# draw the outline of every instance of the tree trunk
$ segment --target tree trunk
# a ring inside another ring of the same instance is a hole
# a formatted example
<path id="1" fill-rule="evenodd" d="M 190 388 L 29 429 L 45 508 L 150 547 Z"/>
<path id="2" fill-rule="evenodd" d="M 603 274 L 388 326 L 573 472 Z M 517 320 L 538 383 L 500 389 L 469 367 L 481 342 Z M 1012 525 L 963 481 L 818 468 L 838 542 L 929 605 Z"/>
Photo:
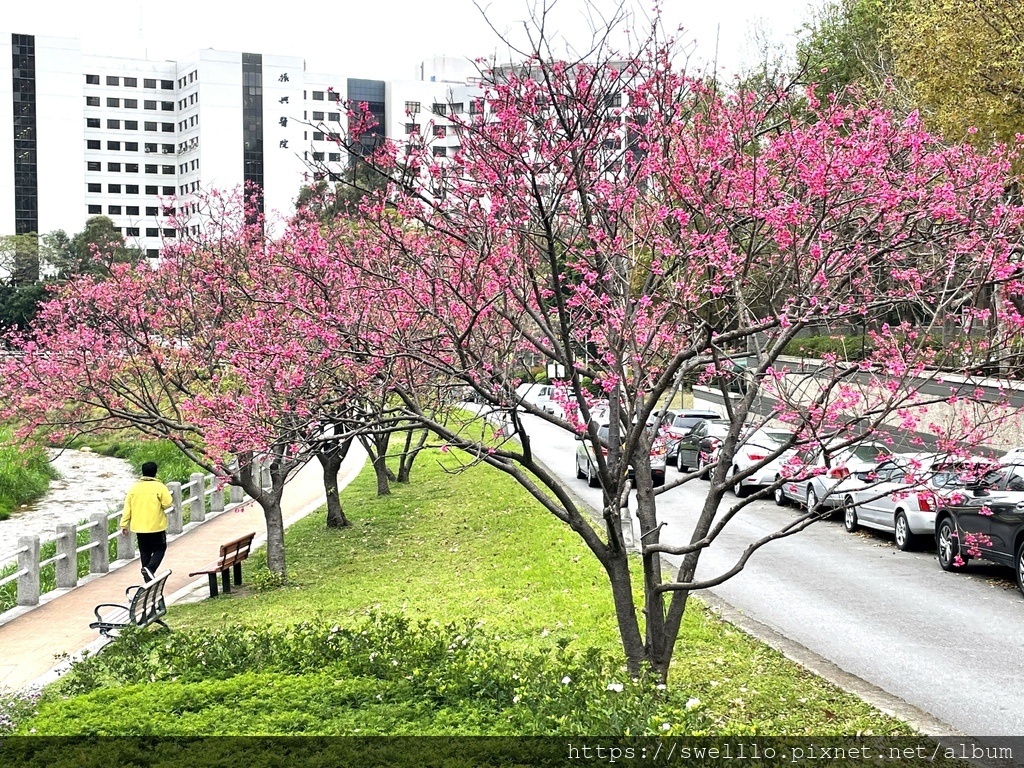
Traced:
<path id="1" fill-rule="evenodd" d="M 339 452 L 333 451 L 327 455 L 320 453 L 316 454 L 323 468 L 323 476 L 327 507 L 327 514 L 326 523 L 328 528 L 347 528 L 350 524 L 345 515 L 340 500 L 340 496 L 338 488 L 338 474 L 343 459 Z"/>
<path id="2" fill-rule="evenodd" d="M 415 460 L 425 444 L 426 440 L 428 434 L 426 430 L 419 430 L 419 437 L 414 447 L 412 444 L 414 430 L 410 430 L 407 434 L 405 448 L 399 462 L 399 469 L 397 477 L 397 482 L 402 483 L 410 482 L 411 470 Z"/>
<path id="3" fill-rule="evenodd" d="M 390 495 L 390 481 L 388 475 L 389 471 L 386 465 L 386 456 L 384 452 L 378 450 L 377 446 L 378 442 L 375 438 L 372 442 L 369 438 L 361 436 L 360 440 L 370 459 L 375 475 L 377 483 L 377 496 Z"/>
<path id="4" fill-rule="evenodd" d="M 634 678 L 638 677 L 643 673 L 646 654 L 637 616 L 630 573 L 628 553 L 622 543 L 620 534 L 618 544 L 610 545 L 606 556 L 600 558 L 608 576 L 611 585 L 615 614 L 626 661 L 627 673 Z"/>

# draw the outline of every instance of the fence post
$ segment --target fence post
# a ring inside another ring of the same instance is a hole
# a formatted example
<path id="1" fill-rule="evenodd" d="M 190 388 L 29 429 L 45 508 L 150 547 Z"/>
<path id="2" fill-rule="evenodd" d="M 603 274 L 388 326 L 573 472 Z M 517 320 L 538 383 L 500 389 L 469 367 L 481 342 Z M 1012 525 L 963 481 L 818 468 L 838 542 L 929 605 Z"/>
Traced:
<path id="1" fill-rule="evenodd" d="M 132 560 L 135 556 L 135 540 L 130 531 L 126 533 L 119 533 L 117 540 L 117 559 L 122 560 Z"/>
<path id="2" fill-rule="evenodd" d="M 172 507 L 168 514 L 168 534 L 179 534 L 183 531 L 182 497 L 181 484 L 177 482 L 171 482 L 167 485 L 172 497 Z"/>
<path id="3" fill-rule="evenodd" d="M 74 588 L 77 584 L 78 579 L 77 572 L 77 527 L 73 524 L 59 524 L 57 528 L 57 539 L 56 543 L 58 555 L 63 554 L 63 558 L 57 561 L 55 565 L 56 588 Z"/>
<path id="4" fill-rule="evenodd" d="M 216 477 L 212 479 L 213 485 L 210 496 L 210 508 L 211 514 L 223 512 L 225 507 L 225 490 Z"/>
<path id="5" fill-rule="evenodd" d="M 229 488 L 229 502 L 235 504 L 243 502 L 244 498 L 244 491 L 241 486 L 231 485 Z"/>
<path id="6" fill-rule="evenodd" d="M 18 554 L 18 569 L 28 571 L 17 579 L 17 604 L 23 606 L 38 605 L 40 593 L 40 541 L 38 536 L 19 537 L 19 548 L 27 550 Z"/>
<path id="7" fill-rule="evenodd" d="M 90 518 L 90 522 L 95 524 L 90 528 L 90 542 L 99 545 L 93 547 L 89 550 L 90 556 L 90 573 L 107 573 L 109 569 L 109 553 L 108 520 L 106 513 L 94 513 Z"/>
<path id="8" fill-rule="evenodd" d="M 205 493 L 205 487 L 206 481 L 204 473 L 199 472 L 190 474 L 190 516 L 191 522 L 201 522 L 205 521 L 206 502 Z"/>

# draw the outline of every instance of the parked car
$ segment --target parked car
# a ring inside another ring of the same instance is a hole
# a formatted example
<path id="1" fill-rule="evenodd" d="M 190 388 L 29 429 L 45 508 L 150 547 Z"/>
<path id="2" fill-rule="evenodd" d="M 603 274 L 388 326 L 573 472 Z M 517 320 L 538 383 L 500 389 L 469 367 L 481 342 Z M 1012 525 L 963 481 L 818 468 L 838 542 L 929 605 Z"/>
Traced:
<path id="1" fill-rule="evenodd" d="M 844 527 L 851 533 L 861 526 L 894 534 L 896 546 L 903 551 L 911 550 L 921 537 L 934 537 L 937 510 L 944 497 L 952 493 L 962 493 L 965 485 L 985 474 L 995 464 L 990 460 L 979 457 L 964 458 L 932 453 L 910 453 L 896 455 L 880 463 L 874 470 L 855 473 L 835 487 L 834 496 L 842 496 L 844 508 Z"/>
<path id="2" fill-rule="evenodd" d="M 842 504 L 842 496 L 833 495 L 833 491 L 840 482 L 854 474 L 876 469 L 878 465 L 892 455 L 891 449 L 880 443 L 867 441 L 843 448 L 825 451 L 821 446 L 808 446 L 796 453 L 802 466 L 799 473 L 792 477 L 784 480 L 774 493 L 775 503 L 783 507 L 792 502 L 805 505 L 809 509 L 820 504 L 827 508 L 834 508 Z M 784 476 L 783 464 L 779 464 L 780 473 L 773 480 Z"/>
<path id="3" fill-rule="evenodd" d="M 1018 588 L 1024 595 L 1024 464 L 1008 464 L 999 467 L 975 482 L 968 482 L 962 493 L 950 498 L 950 503 L 941 506 L 937 514 L 935 535 L 939 564 L 945 571 L 962 570 L 973 557 L 983 558 L 997 564 L 1012 567 Z"/>
<path id="4" fill-rule="evenodd" d="M 598 487 L 600 483 L 597 465 L 590 440 L 583 435 L 577 435 L 578 443 L 576 453 L 576 475 L 578 479 L 587 479 L 589 487 Z M 661 435 L 654 435 L 650 457 L 652 482 L 655 487 L 665 484 L 665 472 L 666 438 Z M 602 441 L 607 442 L 609 435 L 609 426 L 606 422 L 598 426 L 598 436 Z M 630 478 L 634 478 L 634 469 L 631 464 L 628 469 Z M 601 448 L 602 452 L 607 456 L 607 448 Z"/>
<path id="5" fill-rule="evenodd" d="M 677 446 L 677 467 L 680 473 L 684 473 L 691 467 L 702 470 L 701 477 L 707 479 L 710 475 L 706 468 L 717 460 L 717 453 L 731 426 L 731 422 L 725 419 L 703 419 L 693 427 L 689 433 L 679 439 Z"/>
<path id="6" fill-rule="evenodd" d="M 713 410 L 695 409 L 685 409 L 675 413 L 674 418 L 670 421 L 666 419 L 667 429 L 667 461 L 672 464 L 676 463 L 679 440 L 690 432 L 699 422 L 711 419 L 722 419 L 721 414 Z"/>
<path id="7" fill-rule="evenodd" d="M 786 445 L 794 434 L 792 430 L 763 427 L 751 431 L 737 449 L 727 476 L 731 478 L 740 473 L 767 459 L 769 455 Z M 736 496 L 743 498 L 754 492 L 759 488 L 771 485 L 780 471 L 781 462 L 790 454 L 784 453 L 771 461 L 766 463 L 749 476 L 733 483 L 733 490 Z"/>
<path id="8" fill-rule="evenodd" d="M 554 386 L 549 384 L 530 383 L 526 383 L 518 386 L 515 393 L 518 399 L 524 403 L 528 403 L 548 412 L 553 412 L 553 402 L 551 398 L 554 393 Z"/>

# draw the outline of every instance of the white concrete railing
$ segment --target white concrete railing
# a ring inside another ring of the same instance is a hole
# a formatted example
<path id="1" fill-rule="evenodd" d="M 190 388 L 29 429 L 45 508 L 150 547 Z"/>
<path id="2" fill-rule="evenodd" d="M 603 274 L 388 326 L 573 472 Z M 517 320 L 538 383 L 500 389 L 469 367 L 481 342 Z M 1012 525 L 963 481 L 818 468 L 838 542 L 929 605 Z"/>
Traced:
<path id="1" fill-rule="evenodd" d="M 89 521 L 80 525 L 66 524 L 58 525 L 55 538 L 43 541 L 37 536 L 19 537 L 17 550 L 7 555 L 0 555 L 0 573 L 12 561 L 17 564 L 16 571 L 0 578 L 0 587 L 13 581 L 17 582 L 16 606 L 34 606 L 39 604 L 41 592 L 41 570 L 52 564 L 55 569 L 55 589 L 74 588 L 78 583 L 78 553 L 89 551 L 89 574 L 106 573 L 110 570 L 109 542 L 116 539 L 116 560 L 132 560 L 135 556 L 135 541 L 131 533 L 123 534 L 118 530 L 109 533 L 110 521 L 121 518 L 121 510 L 109 513 L 96 513 L 90 516 Z M 193 473 L 187 483 L 169 482 L 167 486 L 172 498 L 172 505 L 167 510 L 169 536 L 183 533 L 184 511 L 187 504 L 191 523 L 201 523 L 207 518 L 206 498 L 210 499 L 210 514 L 220 513 L 243 502 L 245 495 L 239 486 L 227 486 L 229 498 L 225 499 L 225 488 L 218 486 L 213 475 Z M 50 541 L 56 542 L 56 555 L 40 560 L 41 548 Z M 78 536 L 81 531 L 89 531 L 89 543 L 78 546 Z"/>

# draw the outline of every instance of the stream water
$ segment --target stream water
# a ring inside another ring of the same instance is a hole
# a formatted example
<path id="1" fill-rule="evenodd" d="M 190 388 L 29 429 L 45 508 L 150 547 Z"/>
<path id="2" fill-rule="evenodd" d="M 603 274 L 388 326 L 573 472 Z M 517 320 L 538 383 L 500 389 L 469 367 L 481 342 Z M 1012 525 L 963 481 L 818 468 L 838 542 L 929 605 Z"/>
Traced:
<path id="1" fill-rule="evenodd" d="M 127 461 L 82 450 L 65 450 L 51 454 L 51 461 L 61 478 L 52 481 L 46 494 L 35 502 L 14 510 L 9 519 L 0 521 L 0 556 L 16 550 L 19 537 L 37 534 L 42 542 L 56 537 L 56 525 L 64 523 L 77 523 L 97 512 L 108 512 L 121 507 L 126 492 L 137 476 Z"/>

